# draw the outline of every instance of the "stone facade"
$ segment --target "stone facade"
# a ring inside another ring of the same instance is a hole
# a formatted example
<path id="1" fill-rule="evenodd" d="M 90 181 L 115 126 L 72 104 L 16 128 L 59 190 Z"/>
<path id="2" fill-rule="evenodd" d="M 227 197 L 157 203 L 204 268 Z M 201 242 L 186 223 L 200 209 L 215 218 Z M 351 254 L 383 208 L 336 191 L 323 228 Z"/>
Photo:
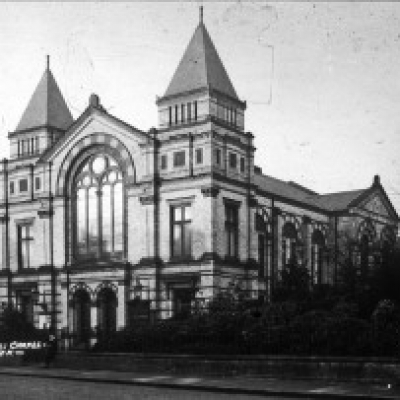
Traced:
<path id="1" fill-rule="evenodd" d="M 255 152 L 252 133 L 245 131 L 245 102 L 239 100 L 205 27 L 201 20 L 165 95 L 157 100 L 160 127 L 144 133 L 104 111 L 98 96 L 92 94 L 87 109 L 74 121 L 48 66 L 15 132 L 9 134 L 11 158 L 3 161 L 0 176 L 0 302 L 17 306 L 37 326 L 50 326 L 78 343 L 143 319 L 164 318 L 187 315 L 196 301 L 202 305 L 232 282 L 238 283 L 249 298 L 268 298 L 280 276 L 283 266 L 294 257 L 310 270 L 311 284 L 335 284 L 338 280 L 338 268 L 347 244 L 351 244 L 356 266 L 365 253 L 370 257 L 384 246 L 393 244 L 397 233 L 398 217 L 377 177 L 371 187 L 358 191 L 321 195 L 291 182 L 283 182 L 265 175 L 254 164 Z M 52 103 L 50 112 L 43 104 Z"/>

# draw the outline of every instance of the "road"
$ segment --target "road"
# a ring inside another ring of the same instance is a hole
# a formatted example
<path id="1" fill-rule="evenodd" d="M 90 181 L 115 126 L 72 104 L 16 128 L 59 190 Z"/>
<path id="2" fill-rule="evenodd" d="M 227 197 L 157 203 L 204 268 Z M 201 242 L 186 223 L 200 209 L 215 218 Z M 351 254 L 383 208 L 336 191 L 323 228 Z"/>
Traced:
<path id="1" fill-rule="evenodd" d="M 81 400 L 109 400 L 113 399 L 124 400 L 128 400 L 137 399 L 141 400 L 156 399 L 171 400 L 190 399 L 198 400 L 203 399 L 232 400 L 251 400 L 260 399 L 260 396 L 253 396 L 226 394 L 183 390 L 177 390 L 131 385 L 109 384 L 90 382 L 68 381 L 51 378 L 20 377 L 14 376 L 0 376 L 0 396 L 1 400 L 68 400 L 74 399 Z M 279 399 L 284 400 L 280 396 Z"/>

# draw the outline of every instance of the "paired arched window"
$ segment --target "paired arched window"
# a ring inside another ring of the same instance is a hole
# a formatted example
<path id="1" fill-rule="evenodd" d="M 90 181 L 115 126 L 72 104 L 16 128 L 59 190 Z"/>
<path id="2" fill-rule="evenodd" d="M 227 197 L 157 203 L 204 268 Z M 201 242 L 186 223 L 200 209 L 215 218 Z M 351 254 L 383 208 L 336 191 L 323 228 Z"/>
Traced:
<path id="1" fill-rule="evenodd" d="M 325 252 L 325 239 L 323 234 L 320 229 L 315 229 L 312 235 L 311 242 L 311 276 L 313 284 L 319 284 L 323 283 L 323 263 Z"/>
<path id="2" fill-rule="evenodd" d="M 292 262 L 295 262 L 298 258 L 297 250 L 298 244 L 298 233 L 295 226 L 292 222 L 286 222 L 282 229 L 282 267 Z"/>
<path id="3" fill-rule="evenodd" d="M 75 254 L 78 259 L 107 258 L 121 258 L 123 254 L 124 189 L 122 172 L 113 158 L 105 154 L 93 154 L 83 163 L 77 172 L 74 183 L 75 207 Z"/>

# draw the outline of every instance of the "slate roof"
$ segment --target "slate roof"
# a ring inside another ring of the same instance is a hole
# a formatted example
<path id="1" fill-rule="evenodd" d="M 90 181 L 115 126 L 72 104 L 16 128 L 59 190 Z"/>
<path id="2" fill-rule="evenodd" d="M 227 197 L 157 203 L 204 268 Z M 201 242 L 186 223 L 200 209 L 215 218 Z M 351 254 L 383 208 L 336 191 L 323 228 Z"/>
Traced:
<path id="1" fill-rule="evenodd" d="M 230 79 L 218 54 L 207 30 L 203 22 L 200 21 L 179 64 L 163 97 L 167 97 L 203 88 L 208 88 L 216 90 L 236 100 L 240 101 Z"/>
<path id="2" fill-rule="evenodd" d="M 292 200 L 299 203 L 326 211 L 342 211 L 348 208 L 354 201 L 367 192 L 371 188 L 321 195 L 316 193 L 307 188 L 301 186 L 293 182 L 287 182 L 262 174 L 254 174 L 254 183 L 261 189 L 273 195 L 290 200 Z"/>
<path id="3" fill-rule="evenodd" d="M 329 194 L 322 195 L 318 196 L 318 202 L 323 205 L 326 209 L 334 211 L 338 211 L 347 209 L 351 204 L 366 192 L 369 188 L 368 189 L 354 190 L 352 191 L 340 192 Z"/>
<path id="4" fill-rule="evenodd" d="M 46 69 L 31 98 L 26 108 L 16 129 L 16 131 L 21 131 L 47 125 L 64 130 L 66 130 L 73 123 L 73 118 L 50 69 Z"/>

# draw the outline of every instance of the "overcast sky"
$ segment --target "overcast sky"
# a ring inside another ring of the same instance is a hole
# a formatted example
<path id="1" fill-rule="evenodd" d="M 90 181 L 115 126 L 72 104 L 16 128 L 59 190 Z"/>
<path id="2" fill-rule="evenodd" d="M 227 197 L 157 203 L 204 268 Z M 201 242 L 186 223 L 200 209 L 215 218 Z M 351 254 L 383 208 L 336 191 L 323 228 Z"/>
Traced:
<path id="1" fill-rule="evenodd" d="M 209 3 L 204 1 L 204 21 L 240 98 L 247 101 L 246 130 L 253 132 L 257 149 L 255 162 L 269 175 L 285 180 L 293 180 L 320 193 L 365 188 L 372 184 L 373 176 L 377 173 L 395 206 L 400 213 L 400 4 L 375 2 L 344 2 L 334 3 L 290 2 L 286 3 L 249 1 Z M 143 130 L 157 125 L 156 95 L 162 96 L 199 21 L 199 1 L 187 2 L 71 3 L 0 3 L 0 157 L 9 157 L 7 133 L 14 130 L 45 68 L 45 54 L 51 54 L 51 69 L 75 118 L 85 110 L 90 93 L 98 93 L 103 105 L 110 113 Z"/>

